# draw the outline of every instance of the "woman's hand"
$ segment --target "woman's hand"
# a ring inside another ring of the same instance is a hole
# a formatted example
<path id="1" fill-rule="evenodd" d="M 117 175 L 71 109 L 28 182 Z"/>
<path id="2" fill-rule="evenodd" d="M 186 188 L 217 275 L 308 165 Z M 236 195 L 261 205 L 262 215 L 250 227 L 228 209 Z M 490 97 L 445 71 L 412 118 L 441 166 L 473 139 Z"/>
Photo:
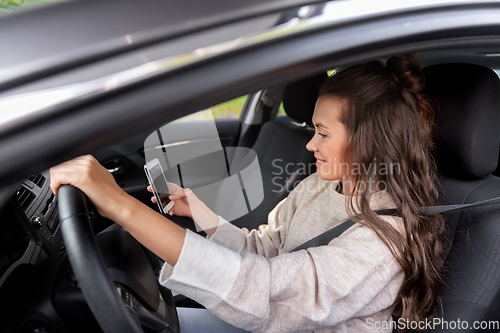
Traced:
<path id="1" fill-rule="evenodd" d="M 171 192 L 169 196 L 170 200 L 174 201 L 174 205 L 169 212 L 170 215 L 184 216 L 185 217 L 193 218 L 192 212 L 190 206 L 190 202 L 194 207 L 200 201 L 193 192 L 189 189 L 185 189 L 173 183 L 168 182 L 168 186 Z M 154 203 L 158 202 L 154 196 L 150 199 Z M 152 188 L 148 185 L 147 190 L 152 193 Z"/>
<path id="2" fill-rule="evenodd" d="M 84 155 L 56 166 L 50 169 L 50 186 L 54 194 L 57 194 L 60 186 L 64 184 L 70 184 L 82 190 L 93 203 L 101 215 L 110 219 L 114 220 L 115 215 L 120 212 L 120 206 L 126 205 L 126 202 L 129 197 L 116 183 L 113 176 L 91 155 Z"/>
<path id="3" fill-rule="evenodd" d="M 175 265 L 183 247 L 186 231 L 140 202 L 127 194 L 117 185 L 112 174 L 105 169 L 92 155 L 85 155 L 51 168 L 50 173 L 51 177 L 50 184 L 52 190 L 56 195 L 60 186 L 64 184 L 70 184 L 82 190 L 93 203 L 101 215 L 115 221 L 126 229 L 133 237 L 171 265 Z"/>
<path id="4" fill-rule="evenodd" d="M 168 183 L 169 188 L 173 194 L 169 195 L 170 200 L 174 201 L 174 205 L 169 212 L 170 215 L 184 216 L 193 219 L 205 232 L 211 236 L 217 228 L 219 219 L 217 215 L 213 212 L 189 189 L 184 189 L 176 184 Z M 153 203 L 157 202 L 155 196 L 150 199 Z M 152 193 L 151 186 L 147 186 L 147 190 Z"/>

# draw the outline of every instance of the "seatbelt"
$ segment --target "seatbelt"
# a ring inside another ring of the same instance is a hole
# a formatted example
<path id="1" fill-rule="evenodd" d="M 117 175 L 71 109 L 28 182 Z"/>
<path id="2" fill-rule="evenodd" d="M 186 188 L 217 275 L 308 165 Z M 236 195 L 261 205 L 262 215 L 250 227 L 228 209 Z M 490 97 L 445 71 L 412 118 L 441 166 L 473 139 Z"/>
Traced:
<path id="1" fill-rule="evenodd" d="M 429 215 L 441 213 L 451 211 L 458 210 L 471 207 L 492 205 L 496 203 L 500 203 L 500 197 L 497 197 L 489 199 L 469 204 L 444 205 L 436 206 L 420 207 L 420 211 L 425 215 Z"/>
<path id="2" fill-rule="evenodd" d="M 293 252 L 308 248 L 326 245 L 332 240 L 340 236 L 345 231 L 356 223 L 351 218 L 328 230 L 306 242 L 300 245 L 291 251 L 289 252 Z M 485 206 L 500 203 L 500 197 L 496 197 L 491 199 L 469 204 L 443 205 L 436 206 L 420 207 L 420 211 L 425 215 L 430 215 L 467 208 L 479 206 Z M 399 216 L 400 212 L 396 209 L 388 209 L 384 210 L 378 210 L 374 212 L 380 215 L 391 215 Z"/>

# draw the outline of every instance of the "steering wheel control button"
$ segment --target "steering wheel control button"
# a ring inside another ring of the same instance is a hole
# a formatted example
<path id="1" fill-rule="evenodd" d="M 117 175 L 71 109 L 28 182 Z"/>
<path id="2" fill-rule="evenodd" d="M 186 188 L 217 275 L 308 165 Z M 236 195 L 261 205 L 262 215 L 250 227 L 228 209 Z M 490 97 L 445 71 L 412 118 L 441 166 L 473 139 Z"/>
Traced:
<path id="1" fill-rule="evenodd" d="M 121 291 L 122 298 L 123 300 L 128 306 L 133 307 L 132 297 L 129 292 L 123 289 Z"/>
<path id="2" fill-rule="evenodd" d="M 33 225 L 37 228 L 41 228 L 43 226 L 42 219 L 39 217 L 34 217 L 31 221 Z"/>

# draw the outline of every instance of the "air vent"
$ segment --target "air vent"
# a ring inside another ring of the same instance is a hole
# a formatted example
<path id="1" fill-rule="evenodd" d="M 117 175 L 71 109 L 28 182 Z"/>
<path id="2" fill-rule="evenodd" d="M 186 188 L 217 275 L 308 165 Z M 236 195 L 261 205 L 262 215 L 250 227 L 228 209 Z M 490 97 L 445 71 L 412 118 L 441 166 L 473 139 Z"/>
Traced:
<path id="1" fill-rule="evenodd" d="M 23 209 L 25 211 L 30 205 L 34 199 L 36 195 L 22 185 L 17 192 L 17 195 L 18 201 L 20 205 Z"/>
<path id="2" fill-rule="evenodd" d="M 46 180 L 44 176 L 40 174 L 36 174 L 38 175 L 33 175 L 29 177 L 29 180 L 35 184 L 39 187 L 41 188 L 45 182 L 45 180 Z"/>

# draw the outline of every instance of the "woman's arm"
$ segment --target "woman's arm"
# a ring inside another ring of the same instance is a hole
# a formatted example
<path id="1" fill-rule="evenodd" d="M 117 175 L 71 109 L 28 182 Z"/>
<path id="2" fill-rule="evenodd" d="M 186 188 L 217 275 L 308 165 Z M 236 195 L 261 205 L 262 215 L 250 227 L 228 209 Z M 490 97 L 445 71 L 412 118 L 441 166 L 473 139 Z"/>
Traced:
<path id="1" fill-rule="evenodd" d="M 269 213 L 267 223 L 260 225 L 257 229 L 249 230 L 245 228 L 239 228 L 220 218 L 218 227 L 213 235 L 211 235 L 210 239 L 238 253 L 247 252 L 258 254 L 263 256 L 269 259 L 278 255 L 279 249 L 282 245 L 287 229 L 283 224 L 287 224 L 286 218 L 286 214 L 279 214 L 283 210 L 288 210 L 291 200 L 287 198 L 283 200 Z"/>
<path id="2" fill-rule="evenodd" d="M 309 332 L 344 324 L 359 332 L 370 330 L 365 319 L 380 321 L 391 320 L 392 305 L 398 297 L 403 277 L 401 268 L 385 245 L 371 229 L 361 225 L 356 225 L 328 245 L 281 255 L 270 259 L 250 253 L 238 254 L 188 231 L 178 264 L 174 267 L 165 266 L 160 275 L 160 282 L 167 287 L 196 300 L 219 317 L 235 326 L 252 331 L 294 332 L 298 330 Z M 352 317 L 358 320 L 349 321 Z"/>
<path id="3" fill-rule="evenodd" d="M 60 186 L 64 184 L 70 184 L 82 190 L 93 203 L 101 215 L 114 221 L 124 227 L 134 238 L 171 265 L 176 265 L 183 246 L 186 231 L 165 217 L 154 211 L 126 193 L 117 185 L 113 177 L 93 156 L 82 156 L 54 167 L 50 169 L 52 190 L 56 195 Z"/>
<path id="4" fill-rule="evenodd" d="M 185 189 L 173 183 L 169 183 L 169 187 L 172 193 L 169 197 L 175 204 L 169 212 L 170 215 L 184 216 L 192 219 L 206 232 L 210 239 L 230 249 L 239 253 L 243 251 L 259 254 L 269 258 L 276 256 L 285 236 L 286 229 L 283 225 L 288 223 L 291 216 L 290 211 L 294 210 L 297 203 L 292 192 L 289 198 L 284 199 L 269 213 L 267 223 L 259 226 L 258 229 L 250 230 L 234 226 L 223 218 L 218 216 L 213 212 L 189 189 Z M 150 199 L 154 203 L 158 202 L 154 196 Z M 151 185 L 146 189 L 152 193 Z M 279 218 L 282 210 L 286 211 Z"/>
<path id="5" fill-rule="evenodd" d="M 51 168 L 51 188 L 56 195 L 61 184 L 71 184 L 81 189 L 94 204 L 101 215 L 114 221 L 122 226 L 135 238 L 149 249 L 171 265 L 175 265 L 182 248 L 185 235 L 185 230 L 124 192 L 116 183 L 113 176 L 91 155 L 85 155 Z M 283 203 L 289 204 L 283 200 L 269 215 L 268 225 L 263 225 L 257 230 L 250 231 L 236 227 L 214 214 L 190 189 L 183 189 L 177 186 L 173 191 L 171 199 L 175 201 L 173 213 L 193 218 L 198 225 L 216 242 L 225 246 L 238 253 L 243 251 L 260 254 L 268 258 L 276 256 L 283 236 L 283 228 L 278 226 L 278 216 Z"/>

